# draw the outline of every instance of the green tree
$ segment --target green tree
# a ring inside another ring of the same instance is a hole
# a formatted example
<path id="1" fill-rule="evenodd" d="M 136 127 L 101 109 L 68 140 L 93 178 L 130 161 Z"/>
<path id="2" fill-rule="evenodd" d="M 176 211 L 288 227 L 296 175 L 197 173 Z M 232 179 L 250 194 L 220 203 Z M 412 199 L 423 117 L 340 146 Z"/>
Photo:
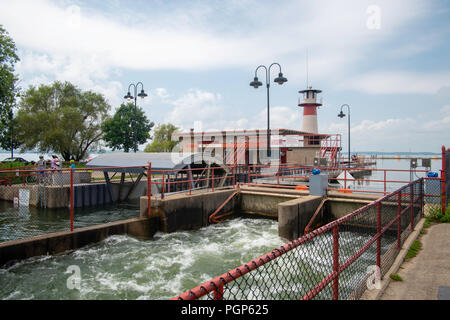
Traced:
<path id="1" fill-rule="evenodd" d="M 149 122 L 143 110 L 137 106 L 136 111 L 136 125 L 134 126 L 135 107 L 133 103 L 128 103 L 126 104 L 122 104 L 116 111 L 112 118 L 110 118 L 103 123 L 102 128 L 104 135 L 103 139 L 106 143 L 106 145 L 114 150 L 119 149 L 129 152 L 130 150 L 134 150 L 134 128 L 136 128 L 136 140 L 138 145 L 146 142 L 150 137 L 150 132 L 155 123 Z"/>
<path id="2" fill-rule="evenodd" d="M 12 110 L 15 105 L 16 98 L 18 95 L 19 90 L 17 86 L 18 79 L 14 74 L 14 65 L 20 60 L 16 53 L 16 47 L 14 42 L 5 29 L 0 24 L 0 115 L 1 119 L 0 124 L 0 144 L 3 149 L 10 150 L 12 141 L 15 148 L 19 142 L 15 139 L 10 130 L 13 125 L 13 114 Z"/>
<path id="3" fill-rule="evenodd" d="M 90 151 L 96 150 L 103 135 L 101 124 L 108 116 L 109 105 L 101 94 L 90 91 L 84 92 L 69 82 L 62 83 L 57 81 L 50 85 L 41 85 L 37 88 L 32 85 L 22 97 L 17 117 L 17 132 L 19 141 L 23 141 L 22 149 L 37 149 L 40 153 L 57 152 L 67 161 L 72 158 L 78 161 L 86 158 Z"/>
<path id="4" fill-rule="evenodd" d="M 155 128 L 154 133 L 154 137 L 152 143 L 147 145 L 144 151 L 147 152 L 171 152 L 172 150 L 178 142 L 176 141 L 172 141 L 171 137 L 172 133 L 176 132 L 179 128 L 169 123 L 167 124 L 160 124 Z"/>

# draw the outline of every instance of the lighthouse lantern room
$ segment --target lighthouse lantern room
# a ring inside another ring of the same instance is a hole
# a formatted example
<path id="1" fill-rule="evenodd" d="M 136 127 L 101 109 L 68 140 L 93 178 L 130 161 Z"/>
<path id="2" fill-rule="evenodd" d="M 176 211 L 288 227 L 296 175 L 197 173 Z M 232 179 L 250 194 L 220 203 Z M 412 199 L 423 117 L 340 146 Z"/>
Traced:
<path id="1" fill-rule="evenodd" d="M 317 94 L 321 93 L 321 90 L 313 89 L 310 86 L 308 89 L 299 91 L 299 93 L 303 94 L 303 100 L 304 101 L 300 100 L 298 105 L 304 108 L 303 115 L 302 131 L 310 133 L 318 133 L 317 108 L 323 105 L 317 102 Z"/>

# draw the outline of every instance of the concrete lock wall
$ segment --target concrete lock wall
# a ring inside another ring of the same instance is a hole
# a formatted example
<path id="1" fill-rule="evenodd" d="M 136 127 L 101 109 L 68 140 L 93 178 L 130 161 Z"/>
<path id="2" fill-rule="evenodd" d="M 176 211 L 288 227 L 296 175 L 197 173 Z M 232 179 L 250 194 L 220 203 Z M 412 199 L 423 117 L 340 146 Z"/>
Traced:
<path id="1" fill-rule="evenodd" d="M 273 194 L 257 192 L 245 191 L 241 191 L 240 205 L 239 208 L 240 212 L 244 214 L 255 214 L 274 218 L 278 218 L 278 204 L 297 198 L 296 196 L 291 195 Z"/>
<path id="2" fill-rule="evenodd" d="M 295 199 L 278 204 L 278 235 L 289 242 L 302 236 L 307 225 L 321 202 L 323 197 L 319 196 L 306 196 Z M 317 217 L 320 219 L 323 217 Z"/>
<path id="3" fill-rule="evenodd" d="M 55 233 L 24 239 L 11 241 L 0 243 L 0 266 L 17 261 L 37 256 L 58 254 L 67 251 L 77 249 L 90 244 L 99 242 L 112 235 L 125 234 L 135 237 L 145 239 L 152 238 L 158 229 L 159 223 L 158 218 L 136 218 L 122 221 L 109 223 L 95 226 L 77 229 L 72 232 L 68 231 Z"/>
<path id="4" fill-rule="evenodd" d="M 290 241 L 303 235 L 305 228 L 310 221 L 314 213 L 320 204 L 322 197 L 291 193 L 274 192 L 268 191 L 262 192 L 257 187 L 254 191 L 240 189 L 236 190 L 230 189 L 193 195 L 181 194 L 176 194 L 168 196 L 163 200 L 153 197 L 151 215 L 161 218 L 161 232 L 174 232 L 180 230 L 189 230 L 203 227 L 209 225 L 209 217 L 233 192 L 239 192 L 224 208 L 221 212 L 233 212 L 233 216 L 248 215 L 256 215 L 268 218 L 278 219 L 278 228 L 280 237 Z M 315 223 L 322 223 L 339 218 L 371 202 L 367 199 L 351 199 L 349 195 L 343 198 L 328 199 L 316 218 Z M 148 217 L 148 198 L 143 196 L 140 203 L 140 217 Z"/>
<path id="5" fill-rule="evenodd" d="M 161 221 L 161 231 L 166 232 L 174 232 L 180 230 L 190 230 L 200 228 L 209 225 L 209 216 L 236 190 L 230 189 L 217 191 L 213 193 L 205 193 L 193 195 L 181 194 L 177 194 L 171 195 L 162 200 L 160 199 L 152 198 L 151 207 L 152 217 L 155 216 L 159 217 Z M 239 203 L 239 196 L 237 196 L 223 207 L 224 212 L 237 211 Z M 148 216 L 148 197 L 144 196 L 140 198 L 140 216 L 144 217 Z"/>

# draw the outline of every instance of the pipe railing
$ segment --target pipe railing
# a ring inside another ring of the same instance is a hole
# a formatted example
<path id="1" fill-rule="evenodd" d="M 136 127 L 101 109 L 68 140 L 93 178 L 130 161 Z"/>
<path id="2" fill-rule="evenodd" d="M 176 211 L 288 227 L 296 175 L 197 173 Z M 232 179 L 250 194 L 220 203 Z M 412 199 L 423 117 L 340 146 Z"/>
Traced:
<path id="1" fill-rule="evenodd" d="M 409 216 L 408 229 L 412 231 L 418 220 L 414 220 L 415 215 L 423 216 L 423 179 L 419 179 L 406 185 L 391 193 L 367 205 L 323 226 L 260 257 L 229 271 L 177 296 L 172 300 L 196 300 L 206 296 L 211 299 L 217 299 L 221 300 L 229 297 L 232 299 L 242 293 L 242 300 L 254 289 L 251 284 L 265 275 L 263 288 L 258 285 L 259 299 L 268 299 L 276 289 L 270 290 L 271 285 L 280 287 L 280 283 L 277 274 L 259 272 L 259 268 L 270 264 L 289 268 L 292 259 L 301 259 L 306 253 L 296 253 L 297 248 L 301 248 L 316 238 L 323 238 L 331 233 L 332 241 L 331 248 L 323 251 L 332 253 L 330 258 L 332 271 L 321 280 L 314 283 L 307 289 L 302 285 L 291 283 L 287 286 L 298 288 L 297 297 L 306 300 L 313 299 L 330 284 L 332 284 L 332 299 L 341 299 L 340 290 L 346 279 L 339 279 L 343 272 L 353 264 L 375 244 L 376 248 L 374 263 L 377 267 L 387 269 L 388 266 L 381 264 L 386 260 L 382 258 L 381 237 L 395 226 L 396 238 L 393 247 L 399 250 L 402 239 L 401 224 L 403 216 Z M 376 233 L 349 257 L 341 257 L 342 252 L 339 240 L 346 225 L 354 219 L 360 217 L 373 209 L 376 210 L 375 218 L 376 224 Z M 303 270 L 297 267 L 290 270 L 277 270 L 283 273 L 283 277 L 287 277 L 289 272 L 298 273 L 291 278 L 299 279 L 304 278 L 316 278 L 306 272 L 312 272 L 307 268 Z M 382 220 L 383 214 L 383 208 L 392 203 L 397 205 L 395 217 L 387 222 Z M 401 200 L 402 192 L 409 193 L 410 199 L 406 202 Z M 246 281 L 237 281 L 242 277 L 246 277 Z M 419 190 L 418 194 L 414 195 L 415 188 Z"/>

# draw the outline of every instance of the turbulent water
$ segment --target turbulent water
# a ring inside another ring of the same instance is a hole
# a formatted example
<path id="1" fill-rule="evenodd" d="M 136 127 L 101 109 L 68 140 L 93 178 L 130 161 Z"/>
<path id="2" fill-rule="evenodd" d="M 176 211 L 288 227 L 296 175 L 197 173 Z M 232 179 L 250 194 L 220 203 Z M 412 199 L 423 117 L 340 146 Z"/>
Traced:
<path id="1" fill-rule="evenodd" d="M 209 226 L 196 231 L 180 232 L 169 234 L 157 233 L 152 240 L 138 240 L 128 236 L 113 236 L 100 243 L 83 248 L 67 254 L 34 258 L 18 263 L 8 268 L 0 269 L 0 299 L 169 299 L 233 268 L 260 256 L 283 244 L 283 242 L 278 236 L 276 221 L 259 219 L 238 219 L 219 224 Z M 69 266 L 78 266 L 81 280 L 79 289 L 69 289 L 67 285 L 74 273 Z"/>

